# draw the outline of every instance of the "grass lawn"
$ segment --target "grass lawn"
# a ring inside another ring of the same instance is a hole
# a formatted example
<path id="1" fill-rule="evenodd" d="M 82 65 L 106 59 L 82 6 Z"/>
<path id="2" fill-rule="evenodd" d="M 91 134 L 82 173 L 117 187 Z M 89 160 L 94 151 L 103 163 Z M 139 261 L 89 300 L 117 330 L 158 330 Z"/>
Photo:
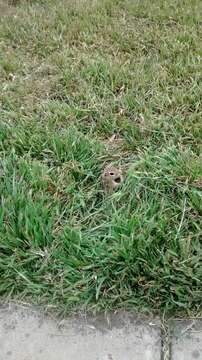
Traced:
<path id="1" fill-rule="evenodd" d="M 186 313 L 194 315 L 200 313 L 202 298 L 202 155 L 201 151 L 202 137 L 202 75 L 200 57 L 202 53 L 202 0 L 64 0 L 12 1 L 0 0 L 0 242 L 0 295 L 4 298 L 24 299 L 59 309 L 65 313 L 74 309 L 86 310 L 137 309 L 176 314 Z M 123 169 L 125 182 L 113 194 L 104 194 L 101 181 L 102 169 L 110 163 Z"/>

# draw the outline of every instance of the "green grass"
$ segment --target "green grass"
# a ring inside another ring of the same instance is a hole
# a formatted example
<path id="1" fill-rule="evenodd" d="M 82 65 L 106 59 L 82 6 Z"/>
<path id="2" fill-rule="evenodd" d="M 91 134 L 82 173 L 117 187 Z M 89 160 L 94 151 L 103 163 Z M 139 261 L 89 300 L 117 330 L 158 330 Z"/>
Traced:
<path id="1" fill-rule="evenodd" d="M 129 308 L 178 314 L 183 313 L 196 314 L 200 311 L 202 299 L 202 155 L 201 151 L 202 135 L 201 27 L 202 4 L 200 0 L 153 0 L 84 0 L 10 1 L 0 0 L 0 191 L 1 197 L 0 220 L 0 295 L 4 298 L 27 299 L 35 303 L 48 304 L 65 312 L 77 309 L 94 310 Z M 111 195 L 104 194 L 100 178 L 103 167 L 109 163 L 122 166 L 125 175 L 122 187 Z M 118 136 L 118 141 L 110 142 L 112 135 Z"/>

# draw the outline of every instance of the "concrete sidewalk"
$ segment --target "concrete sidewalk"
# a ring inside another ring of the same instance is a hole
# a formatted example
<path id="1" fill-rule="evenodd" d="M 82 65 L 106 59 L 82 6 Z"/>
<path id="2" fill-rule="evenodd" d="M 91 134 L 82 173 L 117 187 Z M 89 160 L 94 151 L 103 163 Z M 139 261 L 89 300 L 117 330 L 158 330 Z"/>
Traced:
<path id="1" fill-rule="evenodd" d="M 195 359 L 202 360 L 202 321 L 198 320 L 190 321 L 173 321 L 169 323 L 170 340 L 169 345 L 169 352 L 164 356 L 163 336 L 161 324 L 159 319 L 145 318 L 129 313 L 121 313 L 113 315 L 92 317 L 80 316 L 71 317 L 62 321 L 43 314 L 32 308 L 14 305 L 0 308 L 0 360 L 93 360 L 161 360 L 165 359 L 178 360 L 188 360 Z"/>

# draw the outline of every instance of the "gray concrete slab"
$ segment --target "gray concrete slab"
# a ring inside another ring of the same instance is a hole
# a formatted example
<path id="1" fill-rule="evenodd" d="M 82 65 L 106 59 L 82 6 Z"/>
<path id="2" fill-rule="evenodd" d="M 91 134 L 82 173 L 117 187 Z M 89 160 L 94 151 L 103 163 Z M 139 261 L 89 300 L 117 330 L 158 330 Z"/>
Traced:
<path id="1" fill-rule="evenodd" d="M 202 320 L 175 320 L 170 323 L 171 335 L 171 360 L 202 360 Z"/>
<path id="2" fill-rule="evenodd" d="M 88 360 L 160 360 L 161 356 L 161 350 L 160 325 L 158 320 L 145 319 L 143 320 L 128 313 L 123 313 L 114 315 L 93 317 L 77 316 L 60 321 L 49 316 L 45 316 L 41 313 L 33 309 L 16 306 L 12 307 L 0 308 L 0 360 Z"/>

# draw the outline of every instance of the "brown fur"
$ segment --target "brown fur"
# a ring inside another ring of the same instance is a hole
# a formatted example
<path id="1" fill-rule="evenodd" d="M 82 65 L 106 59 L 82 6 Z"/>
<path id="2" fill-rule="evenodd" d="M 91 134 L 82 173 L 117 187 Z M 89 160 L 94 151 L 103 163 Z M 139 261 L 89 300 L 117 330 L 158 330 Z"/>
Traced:
<path id="1" fill-rule="evenodd" d="M 110 193 L 117 189 L 121 184 L 123 181 L 123 177 L 121 169 L 115 167 L 111 165 L 107 165 L 104 169 L 102 175 L 102 181 L 104 189 L 106 192 Z"/>

